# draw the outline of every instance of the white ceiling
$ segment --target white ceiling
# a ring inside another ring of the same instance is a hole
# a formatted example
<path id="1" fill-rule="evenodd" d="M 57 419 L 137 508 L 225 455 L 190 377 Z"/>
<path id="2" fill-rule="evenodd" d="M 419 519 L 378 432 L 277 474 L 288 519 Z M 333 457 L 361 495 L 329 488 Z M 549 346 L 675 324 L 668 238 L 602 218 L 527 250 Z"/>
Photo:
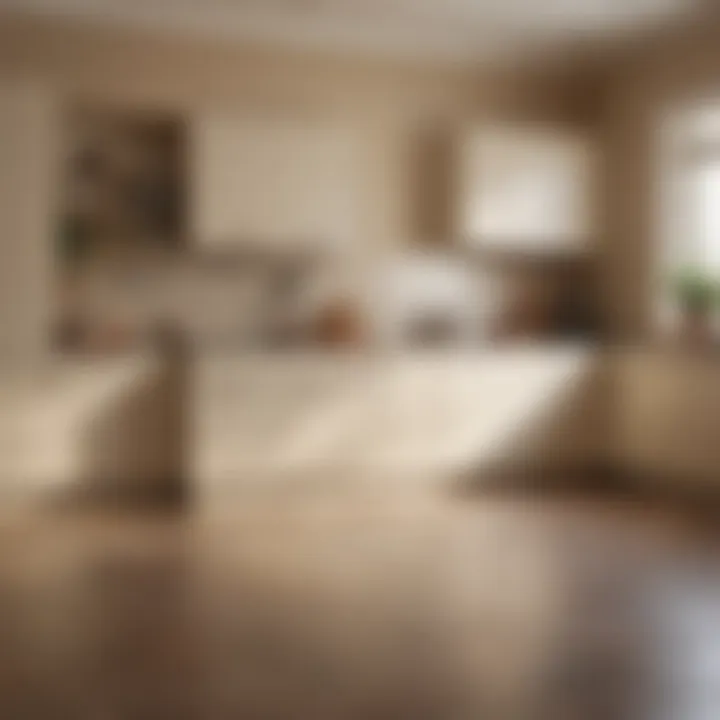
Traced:
<path id="1" fill-rule="evenodd" d="M 0 8 L 53 15 L 58 14 L 85 20 L 132 24 L 185 32 L 211 33 L 228 37 L 323 48 L 338 48 L 377 53 L 409 54 L 448 59 L 486 61 L 513 56 L 531 49 L 555 49 L 582 41 L 597 46 L 653 29 L 660 24 L 690 17 L 707 4 L 708 0 L 0 0 Z"/>

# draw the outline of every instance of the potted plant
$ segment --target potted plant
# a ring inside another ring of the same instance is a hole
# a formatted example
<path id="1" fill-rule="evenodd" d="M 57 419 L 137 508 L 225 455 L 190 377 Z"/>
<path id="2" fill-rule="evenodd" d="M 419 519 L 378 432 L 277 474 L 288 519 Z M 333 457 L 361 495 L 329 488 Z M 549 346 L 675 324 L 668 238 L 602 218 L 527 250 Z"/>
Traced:
<path id="1" fill-rule="evenodd" d="M 681 314 L 680 327 L 681 336 L 686 341 L 692 344 L 706 344 L 711 341 L 712 329 L 712 316 L 715 305 L 720 295 L 720 283 L 705 273 L 694 270 L 684 270 L 673 278 L 673 290 L 678 308 Z"/>

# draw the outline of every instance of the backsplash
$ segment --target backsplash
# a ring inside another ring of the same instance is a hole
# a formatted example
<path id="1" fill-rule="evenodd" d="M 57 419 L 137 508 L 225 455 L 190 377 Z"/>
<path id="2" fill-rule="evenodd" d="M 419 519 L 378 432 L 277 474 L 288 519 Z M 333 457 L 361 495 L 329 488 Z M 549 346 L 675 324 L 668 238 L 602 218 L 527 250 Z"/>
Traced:
<path id="1" fill-rule="evenodd" d="M 177 332 L 193 344 L 231 343 L 250 346 L 352 337 L 354 343 L 401 345 L 465 345 L 520 336 L 548 338 L 562 331 L 562 323 L 572 332 L 573 297 L 557 298 L 558 277 L 547 269 L 495 270 L 452 253 L 407 252 L 362 263 L 351 257 L 307 252 L 268 253 L 244 251 L 217 253 L 160 251 L 156 249 L 83 263 L 73 268 L 63 281 L 58 323 L 65 346 L 84 346 L 102 350 L 122 348 L 152 339 L 157 330 Z"/>
<path id="2" fill-rule="evenodd" d="M 66 276 L 63 281 L 58 322 L 62 325 L 81 326 L 88 344 L 101 344 L 108 333 L 114 337 L 113 344 L 120 335 L 129 343 L 137 342 L 159 327 L 172 328 L 197 341 L 221 339 L 242 341 L 249 340 L 265 330 L 270 320 L 281 312 L 298 316 L 307 311 L 312 299 L 308 287 L 312 286 L 316 292 L 322 284 L 319 264 L 307 258 L 293 257 L 270 259 L 235 255 L 223 256 L 207 256 L 192 253 L 148 252 L 120 258 L 83 263 Z"/>

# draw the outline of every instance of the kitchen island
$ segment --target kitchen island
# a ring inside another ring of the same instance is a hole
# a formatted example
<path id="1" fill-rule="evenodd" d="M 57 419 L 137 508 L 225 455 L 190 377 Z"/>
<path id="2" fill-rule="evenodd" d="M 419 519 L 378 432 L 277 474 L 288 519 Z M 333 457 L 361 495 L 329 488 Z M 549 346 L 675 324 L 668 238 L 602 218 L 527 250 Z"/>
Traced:
<path id="1" fill-rule="evenodd" d="M 530 347 L 369 355 L 324 352 L 238 353 L 211 350 L 196 352 L 187 372 L 192 408 L 189 432 L 189 482 L 200 502 L 224 501 L 239 491 L 252 489 L 368 486 L 384 489 L 445 482 L 450 476 L 520 464 L 574 466 L 597 459 L 602 415 L 597 397 L 602 387 L 602 368 L 597 351 L 585 346 Z"/>

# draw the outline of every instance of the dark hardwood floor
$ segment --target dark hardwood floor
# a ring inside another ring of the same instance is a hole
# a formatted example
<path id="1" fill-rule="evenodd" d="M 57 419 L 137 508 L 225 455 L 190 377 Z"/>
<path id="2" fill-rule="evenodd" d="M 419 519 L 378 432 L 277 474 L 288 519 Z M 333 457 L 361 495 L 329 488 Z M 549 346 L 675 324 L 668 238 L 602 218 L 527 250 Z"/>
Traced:
<path id="1" fill-rule="evenodd" d="M 701 720 L 720 718 L 720 561 L 718 535 L 713 516 L 634 501 L 576 497 L 443 497 L 418 494 L 392 497 L 336 496 L 250 499 L 213 516 L 68 509 L 11 515 L 0 523 L 0 719 L 36 718 L 105 720 L 324 719 L 410 720 L 561 719 Z"/>

